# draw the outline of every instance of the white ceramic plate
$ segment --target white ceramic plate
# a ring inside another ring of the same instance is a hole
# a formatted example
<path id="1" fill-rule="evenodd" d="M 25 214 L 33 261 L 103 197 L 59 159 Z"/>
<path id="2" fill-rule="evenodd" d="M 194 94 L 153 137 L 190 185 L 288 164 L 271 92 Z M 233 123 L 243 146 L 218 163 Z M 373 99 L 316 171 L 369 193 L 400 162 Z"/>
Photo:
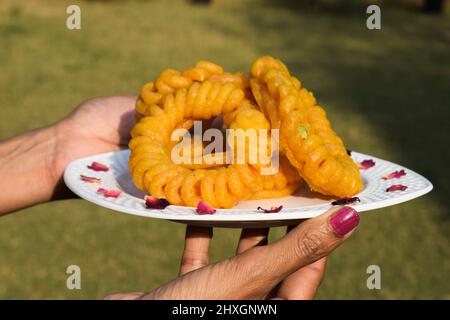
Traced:
<path id="1" fill-rule="evenodd" d="M 230 209 L 218 209 L 214 215 L 197 215 L 194 208 L 178 206 L 169 206 L 162 210 L 147 209 L 143 198 L 145 193 L 137 189 L 134 185 L 127 166 L 129 154 L 129 150 L 122 151 L 100 154 L 79 159 L 69 164 L 65 171 L 64 178 L 66 185 L 78 196 L 96 204 L 116 211 L 145 217 L 163 219 L 197 225 L 227 227 L 254 227 L 288 225 L 296 223 L 300 220 L 317 216 L 332 207 L 331 202 L 335 199 L 310 192 L 305 184 L 293 195 L 285 198 L 245 201 L 241 201 L 236 207 Z M 364 189 L 357 195 L 361 201 L 353 204 L 354 208 L 360 212 L 382 208 L 414 199 L 431 191 L 433 187 L 430 181 L 413 171 L 396 164 L 364 154 L 352 152 L 352 157 L 357 163 L 367 159 L 373 159 L 376 164 L 372 168 L 361 171 L 364 182 Z M 117 198 L 107 198 L 96 192 L 99 187 L 121 190 L 121 195 Z M 94 161 L 107 165 L 110 169 L 105 172 L 96 172 L 87 167 Z M 407 175 L 391 180 L 383 180 L 382 177 L 390 173 L 402 169 L 406 171 Z M 256 210 L 258 206 L 267 208 L 283 205 L 281 212 L 275 213 L 262 213 Z M 81 180 L 80 175 L 101 178 L 101 184 L 88 183 Z M 394 184 L 401 184 L 408 187 L 405 191 L 386 192 L 387 188 Z"/>

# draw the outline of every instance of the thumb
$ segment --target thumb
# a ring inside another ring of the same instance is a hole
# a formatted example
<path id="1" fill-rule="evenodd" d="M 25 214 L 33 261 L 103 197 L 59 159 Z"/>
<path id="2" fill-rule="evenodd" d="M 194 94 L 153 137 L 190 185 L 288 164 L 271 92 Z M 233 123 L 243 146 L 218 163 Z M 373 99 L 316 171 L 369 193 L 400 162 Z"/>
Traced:
<path id="1" fill-rule="evenodd" d="M 341 207 L 329 211 L 317 217 L 310 219 L 296 227 L 291 232 L 268 248 L 269 254 L 279 254 L 276 252 L 281 252 L 285 254 L 286 258 L 282 265 L 280 271 L 290 274 L 300 268 L 310 264 L 329 254 L 349 237 L 359 223 L 360 219 L 359 215 L 352 207 Z"/>
<path id="2" fill-rule="evenodd" d="M 284 237 L 277 241 L 267 246 L 261 247 L 256 247 L 236 257 L 240 266 L 253 265 L 252 271 L 247 279 L 248 283 L 247 290 L 240 290 L 242 295 L 255 298 L 264 295 L 267 288 L 276 286 L 281 281 L 297 270 L 314 262 L 328 255 L 348 238 L 359 223 L 360 218 L 357 212 L 351 207 L 339 207 L 331 210 L 317 217 L 307 220 L 295 228 Z"/>
<path id="3" fill-rule="evenodd" d="M 189 273 L 149 293 L 143 299 L 172 299 L 176 298 L 203 299 L 257 299 L 262 298 L 280 282 L 288 276 L 299 269 L 314 262 L 327 255 L 347 239 L 359 222 L 359 214 L 351 207 L 341 207 L 327 212 L 317 217 L 308 220 L 302 223 L 290 232 L 286 236 L 270 245 L 254 247 L 234 257 Z"/>

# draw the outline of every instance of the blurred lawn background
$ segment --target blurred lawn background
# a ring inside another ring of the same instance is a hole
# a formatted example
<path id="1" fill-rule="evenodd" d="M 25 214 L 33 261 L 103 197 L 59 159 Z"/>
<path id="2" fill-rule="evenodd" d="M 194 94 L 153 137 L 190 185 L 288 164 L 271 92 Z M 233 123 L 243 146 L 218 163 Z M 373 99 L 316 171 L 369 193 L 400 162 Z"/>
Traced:
<path id="1" fill-rule="evenodd" d="M 217 0 L 208 6 L 184 1 L 118 1 L 2 0 L 0 6 L 0 139 L 54 122 L 64 116 L 83 100 L 91 97 L 135 92 L 166 67 L 185 68 L 202 59 L 209 59 L 224 66 L 228 70 L 247 70 L 257 56 L 268 54 L 281 58 L 327 109 L 334 127 L 349 148 L 400 163 L 428 177 L 436 187 L 431 194 L 407 203 L 363 214 L 359 230 L 347 243 L 330 257 L 326 278 L 318 294 L 320 299 L 377 298 L 450 298 L 449 128 L 450 78 L 450 21 L 448 11 L 440 16 L 423 14 L 415 3 L 398 5 L 382 3 L 382 30 L 372 32 L 366 28 L 366 6 L 357 1 L 342 1 L 345 5 L 335 6 L 336 1 L 322 1 L 323 5 L 304 5 L 305 1 Z M 176 276 L 183 243 L 184 225 L 115 213 L 81 200 L 72 200 L 38 206 L 0 218 L 0 298 L 99 298 L 110 292 L 149 290 Z M 233 254 L 239 230 L 216 229 L 212 249 L 212 260 L 225 259 Z M 65 28 L 66 8 L 70 4 L 81 5 L 82 30 L 70 31 Z M 82 290 L 67 290 L 65 269 L 69 264 L 78 264 L 82 270 Z M 366 268 L 372 264 L 380 265 L 382 273 L 382 290 L 368 290 Z M 278 228 L 271 232 L 272 240 L 281 236 L 285 230 Z"/>

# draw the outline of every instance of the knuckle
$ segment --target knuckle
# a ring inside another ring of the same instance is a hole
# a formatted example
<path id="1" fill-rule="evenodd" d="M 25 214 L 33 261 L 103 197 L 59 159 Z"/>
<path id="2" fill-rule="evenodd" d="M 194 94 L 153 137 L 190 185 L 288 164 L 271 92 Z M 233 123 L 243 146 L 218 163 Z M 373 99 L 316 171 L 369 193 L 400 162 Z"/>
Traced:
<path id="1" fill-rule="evenodd" d="M 209 259 L 207 254 L 203 252 L 199 252 L 195 250 L 185 250 L 181 260 L 181 264 L 182 266 L 186 266 L 196 268 L 202 267 L 208 264 L 209 264 Z"/>
<path id="2" fill-rule="evenodd" d="M 197 267 L 201 267 L 207 265 L 208 263 L 207 259 L 202 258 L 188 257 L 183 257 L 181 261 L 181 264 L 185 266 Z"/>
<path id="3" fill-rule="evenodd" d="M 308 231 L 301 236 L 298 240 L 297 247 L 297 255 L 300 257 L 314 257 L 319 255 L 324 245 L 323 235 L 319 232 L 313 231 Z"/>

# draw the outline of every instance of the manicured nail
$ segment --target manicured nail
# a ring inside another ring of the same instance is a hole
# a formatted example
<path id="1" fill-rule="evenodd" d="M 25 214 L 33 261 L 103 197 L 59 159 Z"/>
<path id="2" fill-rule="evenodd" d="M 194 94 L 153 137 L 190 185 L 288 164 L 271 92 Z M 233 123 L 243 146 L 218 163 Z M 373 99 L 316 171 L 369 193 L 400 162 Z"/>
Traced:
<path id="1" fill-rule="evenodd" d="M 360 219 L 359 215 L 356 210 L 350 207 L 346 206 L 341 208 L 336 212 L 332 215 L 329 221 L 331 225 L 336 236 L 341 237 L 348 233 L 356 227 L 359 223 Z"/>

